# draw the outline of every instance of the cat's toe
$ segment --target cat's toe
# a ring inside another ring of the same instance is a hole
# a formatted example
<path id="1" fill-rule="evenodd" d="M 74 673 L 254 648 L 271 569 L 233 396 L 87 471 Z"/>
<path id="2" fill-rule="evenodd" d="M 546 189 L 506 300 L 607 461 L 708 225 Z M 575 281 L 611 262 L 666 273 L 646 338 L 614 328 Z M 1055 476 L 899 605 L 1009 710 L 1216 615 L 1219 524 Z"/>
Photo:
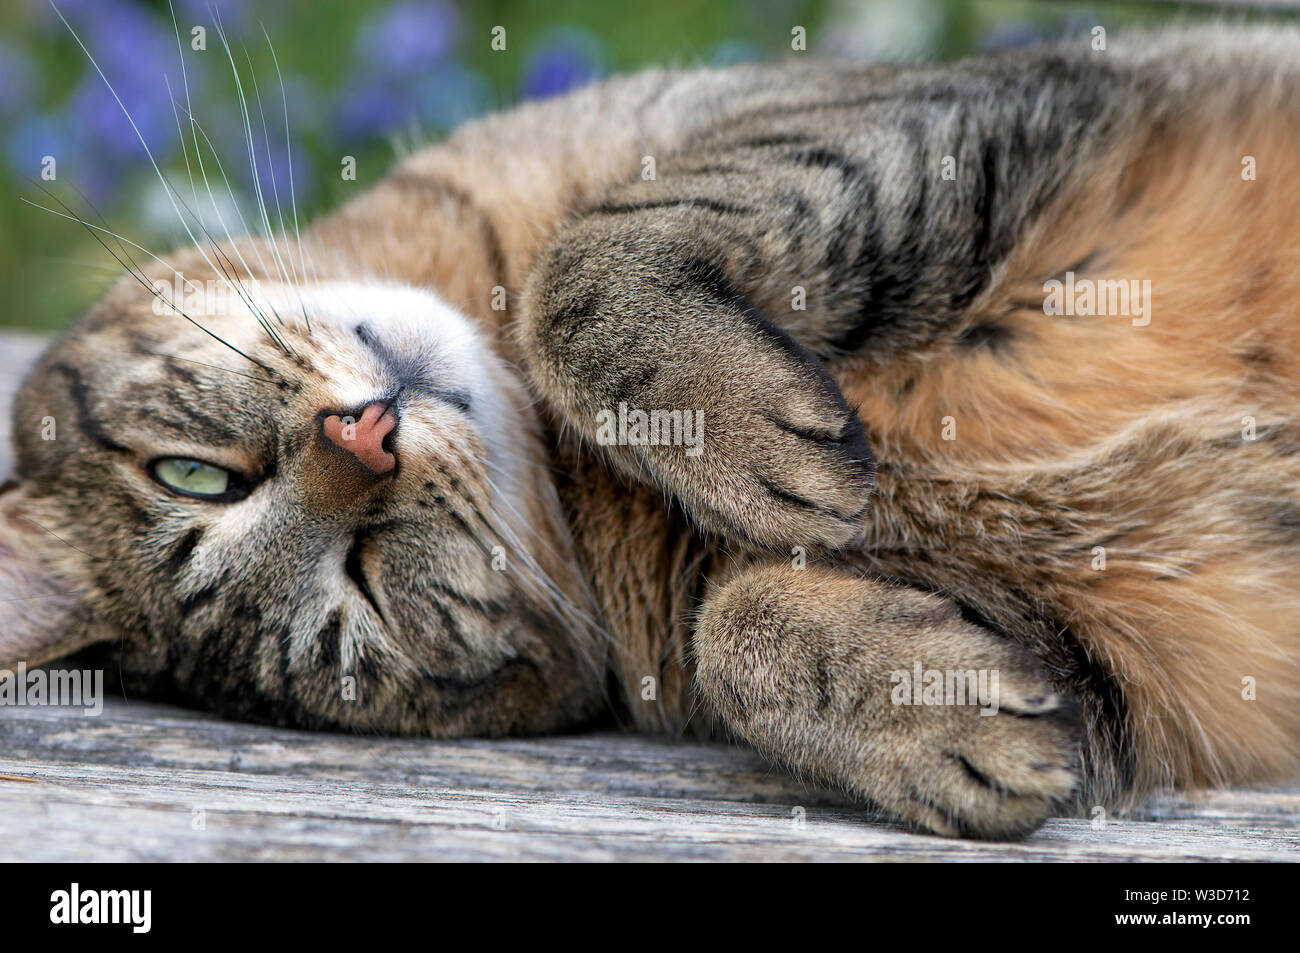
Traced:
<path id="1" fill-rule="evenodd" d="M 951 713 L 953 723 L 940 733 L 948 738 L 945 746 L 935 751 L 926 770 L 911 778 L 905 793 L 907 804 L 899 813 L 922 828 L 949 836 L 1007 839 L 1026 837 L 1050 817 L 1066 809 L 1079 781 L 1078 751 L 1079 709 L 1073 702 L 1047 693 L 1055 702 L 1041 714 L 1029 715 L 1004 709 L 988 716 L 969 709 Z"/>
<path id="2" fill-rule="evenodd" d="M 840 548 L 861 537 L 873 487 L 874 466 L 862 424 L 829 378 L 806 367 L 772 362 L 762 375 L 735 376 L 735 368 L 698 369 L 691 384 L 694 405 L 702 408 L 702 446 L 694 458 L 668 448 L 651 448 L 646 456 L 650 470 L 678 499 L 701 527 L 717 534 L 745 539 L 763 546 L 777 548 L 804 545 Z"/>

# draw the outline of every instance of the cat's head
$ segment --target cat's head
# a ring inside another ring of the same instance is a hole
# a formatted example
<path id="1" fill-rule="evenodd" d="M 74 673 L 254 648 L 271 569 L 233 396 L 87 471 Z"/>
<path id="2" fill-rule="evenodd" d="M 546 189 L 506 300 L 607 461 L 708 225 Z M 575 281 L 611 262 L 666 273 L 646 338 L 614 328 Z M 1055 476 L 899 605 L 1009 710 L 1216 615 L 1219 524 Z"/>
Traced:
<path id="1" fill-rule="evenodd" d="M 144 274 L 153 291 L 127 278 L 48 351 L 24 384 L 14 410 L 17 471 L 0 502 L 0 668 L 45 662 L 99 641 L 118 645 L 127 682 L 230 714 L 284 723 L 447 735 L 540 729 L 579 719 L 595 705 L 600 661 L 582 618 L 588 611 L 549 477 L 539 427 L 519 378 L 498 353 L 494 333 L 425 290 L 367 281 L 294 280 L 228 283 L 208 257 L 190 252 Z M 218 264 L 274 254 L 251 243 L 224 249 Z"/>

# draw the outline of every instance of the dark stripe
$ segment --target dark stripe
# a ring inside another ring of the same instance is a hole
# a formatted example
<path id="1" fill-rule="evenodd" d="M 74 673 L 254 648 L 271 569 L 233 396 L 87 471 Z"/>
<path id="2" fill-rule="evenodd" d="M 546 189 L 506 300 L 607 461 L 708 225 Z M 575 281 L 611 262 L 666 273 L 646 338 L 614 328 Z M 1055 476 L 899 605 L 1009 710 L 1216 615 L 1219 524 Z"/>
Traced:
<path id="1" fill-rule="evenodd" d="M 776 133 L 747 139 L 729 146 L 729 148 L 740 149 L 760 149 L 791 145 L 805 145 L 814 141 L 809 135 L 802 133 Z"/>
<path id="2" fill-rule="evenodd" d="M 956 345 L 965 350 L 987 349 L 998 353 L 1006 348 L 1015 338 L 1015 332 L 1008 326 L 992 322 L 983 322 L 964 329 L 956 338 Z"/>
<path id="3" fill-rule="evenodd" d="M 196 374 L 184 367 L 175 359 L 170 357 L 166 357 L 165 362 L 168 372 L 174 376 L 184 381 L 192 386 L 199 387 L 200 381 Z"/>
<path id="4" fill-rule="evenodd" d="M 246 435 L 222 419 L 205 413 L 198 409 L 175 400 L 167 402 L 166 410 L 173 416 L 169 419 L 155 409 L 150 423 L 163 425 L 190 438 L 198 437 L 207 442 L 237 443 Z M 150 402 L 156 404 L 156 400 Z"/>
<path id="5" fill-rule="evenodd" d="M 630 367 L 615 378 L 606 389 L 612 403 L 625 402 L 631 405 L 640 394 L 644 393 L 662 372 L 662 366 L 657 364 Z"/>
<path id="6" fill-rule="evenodd" d="M 817 431 L 793 425 L 781 419 L 777 415 L 764 411 L 763 417 L 780 429 L 804 440 L 815 443 L 829 445 L 838 445 L 844 440 L 844 434 L 835 434 L 825 430 Z"/>
<path id="7" fill-rule="evenodd" d="M 862 178 L 866 173 L 861 165 L 843 154 L 823 147 L 817 147 L 790 154 L 784 158 L 791 162 L 816 168 L 837 170 L 847 180 Z"/>
<path id="8" fill-rule="evenodd" d="M 333 609 L 328 617 L 324 625 L 312 639 L 320 664 L 329 671 L 337 669 L 341 661 L 342 651 L 341 640 L 342 632 L 341 613 L 339 609 Z"/>
<path id="9" fill-rule="evenodd" d="M 344 564 L 345 572 L 353 582 L 374 611 L 387 626 L 388 622 L 373 593 L 366 578 L 360 562 L 360 550 L 368 538 L 368 533 L 364 530 L 358 530 L 355 534 L 352 542 L 346 554 Z"/>
<path id="10" fill-rule="evenodd" d="M 727 304 L 739 311 L 759 336 L 774 346 L 784 350 L 822 383 L 826 395 L 835 402 L 836 408 L 849 423 L 840 439 L 851 459 L 873 468 L 872 457 L 861 422 L 856 413 L 849 408 L 838 386 L 820 359 L 762 314 L 746 296 L 738 290 L 719 266 L 704 259 L 688 259 L 682 266 L 686 281 L 714 299 Z"/>
<path id="11" fill-rule="evenodd" d="M 543 674 L 538 664 L 530 658 L 517 656 L 507 660 L 495 669 L 481 677 L 465 677 L 427 672 L 423 673 L 423 679 L 438 693 L 441 711 L 445 715 L 463 710 L 497 692 L 506 684 L 528 673 L 540 678 Z"/>
<path id="12" fill-rule="evenodd" d="M 821 507 L 808 500 L 782 488 L 766 479 L 760 479 L 760 483 L 775 497 L 800 508 L 815 511 L 821 511 Z"/>
<path id="13" fill-rule="evenodd" d="M 430 604 L 438 614 L 443 623 L 444 634 L 448 636 L 464 653 L 471 653 L 470 647 L 463 633 L 459 624 L 448 609 L 435 599 Z"/>
<path id="14" fill-rule="evenodd" d="M 461 592 L 450 585 L 436 580 L 429 580 L 424 583 L 427 587 L 459 604 L 489 616 L 497 617 L 508 613 L 512 607 L 506 603 L 496 600 L 485 601 L 478 598 L 469 596 Z"/>
<path id="15" fill-rule="evenodd" d="M 587 322 L 598 314 L 602 300 L 600 293 L 594 289 L 575 300 L 566 295 L 566 302 L 562 307 L 548 311 L 542 329 L 550 345 L 557 350 L 569 346 L 574 338 Z"/>
<path id="16" fill-rule="evenodd" d="M 187 532 L 173 550 L 168 561 L 168 567 L 171 574 L 174 578 L 185 565 L 193 551 L 203 536 L 203 531 L 198 528 L 193 528 Z"/>
<path id="17" fill-rule="evenodd" d="M 707 164 L 673 171 L 673 175 L 677 178 L 695 175 L 735 175 L 748 174 L 748 170 L 742 169 L 734 165 L 722 164 Z"/>
<path id="18" fill-rule="evenodd" d="M 703 209 L 719 213 L 746 215 L 752 214 L 752 209 L 706 198 L 673 198 L 623 204 L 606 202 L 594 207 L 589 214 L 615 215 L 632 214 L 643 211 L 663 208 L 686 209 Z"/>
<path id="19" fill-rule="evenodd" d="M 213 600 L 217 595 L 224 580 L 224 576 L 219 582 L 208 585 L 185 597 L 181 600 L 180 607 L 181 612 L 187 615 Z"/>
<path id="20" fill-rule="evenodd" d="M 99 420 L 95 418 L 90 409 L 90 392 L 79 371 L 67 365 L 60 364 L 51 369 L 67 377 L 69 393 L 76 408 L 78 417 L 77 426 L 84 435 L 103 448 L 120 452 L 129 452 L 127 448 L 111 439 L 104 430 Z"/>

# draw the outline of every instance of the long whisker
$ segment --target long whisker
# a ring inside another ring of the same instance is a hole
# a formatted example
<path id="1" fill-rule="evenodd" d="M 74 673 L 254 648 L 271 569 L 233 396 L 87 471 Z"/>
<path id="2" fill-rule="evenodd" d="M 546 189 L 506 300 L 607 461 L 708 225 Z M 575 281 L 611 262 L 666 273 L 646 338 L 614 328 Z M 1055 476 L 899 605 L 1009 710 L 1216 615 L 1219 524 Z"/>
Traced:
<path id="1" fill-rule="evenodd" d="M 261 377 L 221 366 L 168 354 L 144 350 L 143 353 L 148 353 L 157 357 L 183 362 L 218 370 L 260 382 L 278 385 L 279 381 Z"/>
<path id="2" fill-rule="evenodd" d="M 620 648 L 598 621 L 577 605 L 562 591 L 542 568 L 506 521 L 494 518 L 490 520 L 475 506 L 474 511 L 490 533 L 509 545 L 510 550 L 522 563 L 525 570 L 524 577 L 535 591 L 534 595 L 541 595 L 575 631 L 591 633 L 598 637 L 593 644 L 586 639 L 576 639 L 575 643 L 586 664 L 596 672 L 604 671 L 604 660 L 591 655 L 591 648 L 602 645 L 608 650 L 619 652 Z M 519 521 L 523 519 L 506 496 L 502 493 L 490 476 L 485 473 L 484 479 L 496 499 L 503 504 Z M 489 469 L 495 468 L 491 461 L 486 461 Z"/>
<path id="3" fill-rule="evenodd" d="M 103 226 L 96 226 L 83 220 L 74 214 L 66 215 L 23 199 L 27 204 L 63 218 L 75 221 L 82 225 L 113 237 L 117 242 L 122 255 L 130 262 L 125 269 L 138 281 L 142 280 L 143 270 L 126 248 L 130 246 L 138 249 L 169 269 L 188 287 L 190 283 L 184 275 L 151 251 L 112 230 L 101 212 L 80 190 L 72 186 L 82 200 L 98 218 Z M 235 370 L 169 355 L 156 355 L 221 370 L 254 380 L 272 384 L 277 384 L 275 380 L 259 377 Z M 51 198 L 68 208 L 53 192 L 33 182 Z M 91 267 L 101 267 L 116 274 L 117 270 L 91 263 L 82 263 Z M 122 258 L 114 254 L 121 266 Z M 227 277 L 227 285 L 231 283 Z"/>
<path id="4" fill-rule="evenodd" d="M 143 274 L 143 270 L 127 248 L 127 245 L 132 245 L 136 243 L 129 242 L 116 232 L 112 231 L 106 218 L 84 193 L 73 184 L 73 189 L 84 203 L 95 215 L 103 227 L 104 233 L 111 235 L 117 242 L 120 250 L 137 272 Z M 67 208 L 66 203 L 62 203 L 53 192 L 38 185 L 41 190 Z M 170 268 L 168 264 L 151 252 L 141 249 L 161 263 Z M 172 269 L 174 274 L 180 275 Z"/>
<path id="5" fill-rule="evenodd" d="M 244 258 L 239 246 L 234 240 L 214 196 L 207 174 L 198 140 L 198 134 L 202 134 L 222 176 L 233 206 L 245 233 L 251 233 L 216 149 L 207 134 L 198 123 L 193 113 L 186 65 L 178 25 L 172 0 L 168 0 L 177 44 L 178 56 L 186 99 L 186 115 L 191 125 L 191 137 L 194 144 L 195 158 L 213 210 L 226 235 L 228 241 L 250 278 L 254 278 L 254 271 Z M 270 323 L 264 313 L 245 296 L 241 294 L 250 310 L 259 318 L 259 322 L 266 328 Z M 253 251 L 262 267 L 264 276 L 269 278 L 270 272 L 261 256 L 258 246 L 254 242 Z M 229 258 L 225 256 L 232 271 L 238 272 Z M 173 111 L 177 107 L 173 99 Z M 267 331 L 274 338 L 274 332 Z M 188 149 L 186 153 L 188 163 Z"/>
<path id="6" fill-rule="evenodd" d="M 219 13 L 215 17 L 217 30 L 231 67 L 244 123 L 246 144 L 254 188 L 265 237 L 271 243 L 273 259 L 278 259 L 276 248 L 260 182 L 252 131 L 251 119 L 243 86 Z M 283 319 L 272 305 L 270 310 L 283 325 Z M 287 284 L 287 273 L 284 277 Z"/>
<path id="7" fill-rule="evenodd" d="M 214 254 L 222 264 L 221 271 L 226 281 L 243 301 L 271 338 L 278 338 L 277 332 L 271 327 L 265 314 L 248 293 L 244 291 L 237 266 L 215 241 L 200 222 L 200 226 L 208 238 Z M 196 134 L 195 139 L 195 157 L 213 209 L 232 249 L 252 281 L 256 282 L 255 272 L 244 258 L 239 246 L 232 237 L 229 227 L 220 211 L 207 178 Z M 211 151 L 224 180 L 233 205 L 242 222 L 243 218 L 228 179 L 210 140 L 193 116 L 189 115 L 192 129 L 202 134 Z M 270 273 L 254 243 L 253 251 L 263 269 L 263 273 L 269 277 Z M 182 139 L 182 148 L 186 155 L 188 169 L 188 151 Z M 174 113 L 177 107 L 173 97 L 172 101 Z M 249 231 L 247 223 L 243 222 L 245 231 Z M 235 272 L 233 285 L 230 272 Z M 179 114 L 176 117 L 179 129 Z"/>
<path id="8" fill-rule="evenodd" d="M 269 129 L 260 95 L 260 86 L 249 54 L 246 47 L 244 51 L 254 91 L 254 96 L 261 121 L 269 174 L 271 179 L 271 188 L 281 235 L 286 231 L 284 216 L 278 189 L 278 181 L 275 174 L 274 161 L 269 136 Z M 297 271 L 291 256 L 287 256 L 287 269 L 292 271 L 295 282 L 297 281 Z M 286 257 L 280 252 L 278 240 L 273 236 L 273 244 L 277 257 L 283 261 Z"/>
<path id="9" fill-rule="evenodd" d="M 300 265 L 304 276 L 308 275 L 304 256 L 299 222 L 293 173 L 292 147 L 288 116 L 287 94 L 277 56 L 269 34 L 263 24 L 259 24 L 265 36 L 274 64 L 281 92 L 286 149 L 286 159 L 288 168 L 290 200 Z M 311 331 L 310 319 L 304 309 L 304 316 L 309 336 Z"/>
<path id="10" fill-rule="evenodd" d="M 250 357 L 195 321 L 172 301 L 163 297 L 153 284 L 146 280 L 142 270 L 126 249 L 128 245 L 139 250 L 170 270 L 181 281 L 188 284 L 188 279 L 163 259 L 148 249 L 112 230 L 91 203 L 87 202 L 105 224 L 97 226 L 83 219 L 54 193 L 39 183 L 29 179 L 36 187 L 66 210 L 65 214 L 22 198 L 24 203 L 52 214 L 78 223 L 88 230 L 93 237 L 103 246 L 136 281 L 145 287 L 159 300 L 163 301 L 176 312 L 209 335 L 256 365 L 273 374 L 272 369 Z M 101 238 L 99 233 L 107 234 L 117 241 L 122 254 L 118 254 Z"/>
<path id="11" fill-rule="evenodd" d="M 269 127 L 260 94 L 260 86 L 250 57 L 245 47 L 245 57 L 248 63 L 258 109 L 260 115 L 269 171 L 280 233 L 285 236 L 286 245 L 288 240 L 283 209 L 281 204 L 278 183 L 269 135 Z M 301 295 L 302 281 L 291 253 L 287 254 L 280 251 L 278 238 L 272 237 L 272 246 L 277 259 L 283 261 L 287 260 L 287 269 L 292 271 L 292 280 L 291 285 L 298 300 L 300 312 L 311 331 L 306 307 Z M 286 115 L 286 138 L 288 136 Z"/>
<path id="12" fill-rule="evenodd" d="M 153 153 L 130 112 L 94 57 L 53 0 L 49 0 L 51 6 L 105 85 L 123 113 L 141 145 L 180 221 L 191 241 L 210 267 L 217 269 L 199 243 L 180 207 L 185 203 L 163 173 Z M 284 342 L 277 339 L 277 344 L 288 353 L 293 354 Z M 158 293 L 146 284 L 154 294 Z M 198 220 L 191 210 L 190 214 Z"/>
<path id="13" fill-rule="evenodd" d="M 204 326 L 182 310 L 176 303 L 164 296 L 140 273 L 134 269 L 114 251 L 112 247 L 100 237 L 99 232 L 108 231 L 92 224 L 79 217 L 58 198 L 51 194 L 51 198 L 68 209 L 68 215 L 26 199 L 20 199 L 26 204 L 63 218 L 76 222 L 84 227 L 122 266 L 126 271 L 152 295 L 203 332 L 245 359 L 271 374 L 276 374 L 274 370 L 244 352 Z M 126 239 L 115 235 L 119 240 L 124 241 L 151 255 L 147 250 Z M 181 274 L 172 269 L 175 274 Z"/>

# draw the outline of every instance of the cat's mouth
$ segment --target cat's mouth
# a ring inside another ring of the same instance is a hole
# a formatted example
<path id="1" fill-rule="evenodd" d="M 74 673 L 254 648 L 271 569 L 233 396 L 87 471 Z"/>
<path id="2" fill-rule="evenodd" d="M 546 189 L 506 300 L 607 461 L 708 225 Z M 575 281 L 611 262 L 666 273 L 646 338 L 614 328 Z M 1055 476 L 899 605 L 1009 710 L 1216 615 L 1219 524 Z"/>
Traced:
<path id="1" fill-rule="evenodd" d="M 371 539 L 370 528 L 362 528 L 355 531 L 352 542 L 344 558 L 344 572 L 378 617 L 388 626 L 388 621 L 379 603 L 366 572 L 364 561 Z"/>

